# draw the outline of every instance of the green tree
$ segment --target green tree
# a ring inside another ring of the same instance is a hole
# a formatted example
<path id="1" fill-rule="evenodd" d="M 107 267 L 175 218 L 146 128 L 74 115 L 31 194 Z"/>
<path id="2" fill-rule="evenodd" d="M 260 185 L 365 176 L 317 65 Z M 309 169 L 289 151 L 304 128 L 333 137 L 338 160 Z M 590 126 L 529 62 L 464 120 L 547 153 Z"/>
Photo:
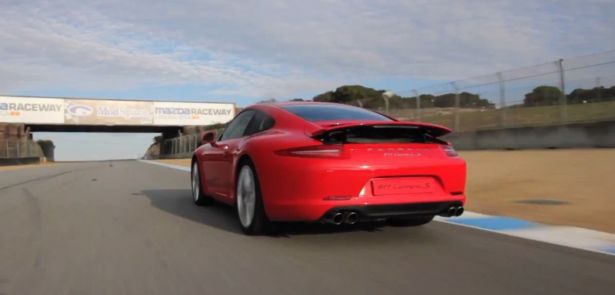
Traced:
<path id="1" fill-rule="evenodd" d="M 525 94 L 524 105 L 528 107 L 541 106 L 557 105 L 562 95 L 562 93 L 560 89 L 556 87 L 542 85 L 544 86 L 539 86 L 533 89 L 532 92 Z"/>
<path id="2" fill-rule="evenodd" d="M 359 85 L 345 85 L 339 87 L 334 91 L 329 91 L 321 94 L 314 97 L 314 101 L 325 102 L 331 102 L 348 104 L 359 105 L 368 108 L 376 108 L 384 105 L 382 94 L 386 91 L 382 90 L 375 90 L 375 89 Z M 397 101 L 401 99 L 400 97 L 393 96 L 390 101 Z"/>

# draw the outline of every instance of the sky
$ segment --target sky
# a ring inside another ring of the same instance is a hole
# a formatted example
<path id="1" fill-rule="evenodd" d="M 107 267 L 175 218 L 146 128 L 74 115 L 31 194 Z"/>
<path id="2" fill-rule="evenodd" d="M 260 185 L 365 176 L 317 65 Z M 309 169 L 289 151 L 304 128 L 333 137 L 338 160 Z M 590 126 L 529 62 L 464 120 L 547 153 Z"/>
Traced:
<path id="1" fill-rule="evenodd" d="M 615 1 L 596 0 L 580 1 L 481 1 L 477 0 L 431 1 L 318 1 L 211 1 L 199 0 L 156 1 L 146 0 L 118 1 L 114 0 L 98 1 L 68 0 L 64 1 L 0 0 L 0 94 L 17 95 L 196 101 L 226 101 L 245 106 L 263 99 L 309 98 L 344 84 L 359 84 L 400 93 L 436 83 L 546 62 L 561 58 L 615 49 Z M 46 138 L 56 139 L 57 153 L 60 159 L 83 159 L 89 155 L 80 152 L 90 146 L 97 151 L 94 158 L 133 157 L 151 143 L 151 135 L 59 134 L 44 134 Z M 98 146 L 110 140 L 128 142 L 122 151 L 108 152 Z M 64 144 L 72 140 L 80 145 Z"/>

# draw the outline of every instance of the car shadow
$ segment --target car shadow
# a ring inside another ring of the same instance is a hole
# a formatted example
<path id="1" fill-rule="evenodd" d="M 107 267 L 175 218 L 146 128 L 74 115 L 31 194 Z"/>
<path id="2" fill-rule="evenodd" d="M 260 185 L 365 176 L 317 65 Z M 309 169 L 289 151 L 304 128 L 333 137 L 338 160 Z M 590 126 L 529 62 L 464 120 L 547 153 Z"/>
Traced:
<path id="1" fill-rule="evenodd" d="M 152 206 L 169 213 L 189 220 L 207 225 L 218 229 L 237 234 L 244 234 L 239 227 L 235 210 L 231 207 L 220 203 L 215 203 L 210 206 L 201 207 L 195 206 L 192 200 L 191 191 L 187 189 L 157 189 L 155 190 L 144 190 L 139 193 L 132 193 L 136 196 L 146 196 L 150 201 Z M 268 236 L 273 237 L 288 238 L 293 236 L 304 235 L 337 234 L 336 233 L 363 231 L 364 232 L 376 232 L 381 231 L 385 224 L 381 222 L 376 222 L 372 223 L 361 223 L 353 225 L 343 225 L 337 226 L 328 224 L 314 223 L 276 223 L 275 228 Z"/>
<path id="2" fill-rule="evenodd" d="M 191 191 L 187 189 L 158 189 L 154 190 L 144 190 L 133 195 L 141 195 L 147 197 L 150 201 L 152 206 L 166 212 L 189 220 L 207 225 L 225 231 L 238 234 L 242 233 L 236 220 L 235 212 L 232 207 L 217 203 L 210 206 L 200 207 L 195 205 L 192 200 Z"/>

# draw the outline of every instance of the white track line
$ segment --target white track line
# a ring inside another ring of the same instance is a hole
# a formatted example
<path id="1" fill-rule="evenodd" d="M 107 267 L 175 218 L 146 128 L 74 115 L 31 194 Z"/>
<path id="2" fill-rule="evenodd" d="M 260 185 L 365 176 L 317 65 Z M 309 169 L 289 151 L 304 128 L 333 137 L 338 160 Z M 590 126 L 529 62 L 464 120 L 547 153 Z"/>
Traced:
<path id="1" fill-rule="evenodd" d="M 165 167 L 183 171 L 185 172 L 189 172 L 192 170 L 188 167 L 183 166 L 168 164 L 156 161 L 150 160 L 137 160 L 140 162 L 150 164 L 157 165 Z"/>

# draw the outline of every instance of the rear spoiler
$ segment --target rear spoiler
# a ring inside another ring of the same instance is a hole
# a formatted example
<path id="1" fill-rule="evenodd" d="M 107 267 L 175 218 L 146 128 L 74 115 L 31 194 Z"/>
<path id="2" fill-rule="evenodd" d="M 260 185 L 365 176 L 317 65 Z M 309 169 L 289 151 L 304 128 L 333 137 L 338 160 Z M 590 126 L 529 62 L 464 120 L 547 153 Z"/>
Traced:
<path id="1" fill-rule="evenodd" d="M 361 121 L 359 122 L 342 122 L 319 126 L 320 128 L 311 133 L 311 137 L 316 137 L 332 131 L 356 127 L 371 126 L 375 128 L 404 128 L 420 130 L 433 137 L 436 138 L 443 136 L 452 132 L 452 130 L 446 127 L 438 125 L 426 123 L 409 122 L 391 121 L 368 121 L 370 122 Z"/>

